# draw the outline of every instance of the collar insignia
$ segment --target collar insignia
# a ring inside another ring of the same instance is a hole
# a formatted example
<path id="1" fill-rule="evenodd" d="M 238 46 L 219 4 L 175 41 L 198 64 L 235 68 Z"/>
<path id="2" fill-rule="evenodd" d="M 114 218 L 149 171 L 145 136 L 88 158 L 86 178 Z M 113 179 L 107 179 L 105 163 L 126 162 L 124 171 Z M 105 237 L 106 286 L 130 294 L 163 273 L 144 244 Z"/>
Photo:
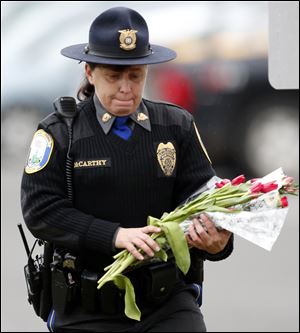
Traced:
<path id="1" fill-rule="evenodd" d="M 148 119 L 148 116 L 141 112 L 139 114 L 138 112 L 137 121 L 144 121 Z"/>
<path id="2" fill-rule="evenodd" d="M 170 142 L 166 143 L 168 144 L 161 143 L 158 145 L 157 152 L 157 158 L 159 163 L 162 170 L 166 176 L 171 176 L 175 168 L 176 162 L 176 151 L 174 145 Z"/>
<path id="3" fill-rule="evenodd" d="M 102 117 L 102 121 L 105 123 L 111 119 L 112 117 L 109 113 L 105 113 Z"/>
<path id="4" fill-rule="evenodd" d="M 124 30 L 119 30 L 120 35 L 119 39 L 120 43 L 120 48 L 127 51 L 132 50 L 136 48 L 136 33 L 139 31 L 135 30 L 126 29 Z"/>

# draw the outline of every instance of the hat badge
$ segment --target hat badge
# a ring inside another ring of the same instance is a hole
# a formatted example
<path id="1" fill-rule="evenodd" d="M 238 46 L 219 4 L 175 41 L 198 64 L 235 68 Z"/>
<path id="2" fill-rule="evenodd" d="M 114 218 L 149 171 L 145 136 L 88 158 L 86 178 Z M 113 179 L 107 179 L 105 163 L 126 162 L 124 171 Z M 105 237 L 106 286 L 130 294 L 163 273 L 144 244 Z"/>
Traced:
<path id="1" fill-rule="evenodd" d="M 136 48 L 136 33 L 139 31 L 130 29 L 126 29 L 124 30 L 119 30 L 120 35 L 119 39 L 120 43 L 120 48 L 127 51 L 132 50 Z"/>

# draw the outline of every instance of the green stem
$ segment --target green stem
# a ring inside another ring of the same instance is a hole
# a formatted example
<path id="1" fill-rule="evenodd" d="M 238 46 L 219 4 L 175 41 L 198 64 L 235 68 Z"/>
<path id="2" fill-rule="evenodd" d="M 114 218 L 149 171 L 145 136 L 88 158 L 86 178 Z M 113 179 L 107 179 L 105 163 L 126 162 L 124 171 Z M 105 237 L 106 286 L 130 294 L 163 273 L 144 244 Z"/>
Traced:
<path id="1" fill-rule="evenodd" d="M 122 255 L 128 250 L 125 249 L 119 252 L 115 255 L 114 254 L 113 258 L 116 259 Z"/>
<path id="2" fill-rule="evenodd" d="M 244 193 L 237 193 L 233 194 L 221 196 L 218 196 L 217 201 L 219 201 L 224 199 L 228 199 L 236 197 L 240 197 L 244 195 Z"/>
<path id="3" fill-rule="evenodd" d="M 104 268 L 104 271 L 106 271 L 113 268 L 114 267 L 126 258 L 125 252 L 122 257 L 119 256 L 116 260 L 109 265 Z"/>

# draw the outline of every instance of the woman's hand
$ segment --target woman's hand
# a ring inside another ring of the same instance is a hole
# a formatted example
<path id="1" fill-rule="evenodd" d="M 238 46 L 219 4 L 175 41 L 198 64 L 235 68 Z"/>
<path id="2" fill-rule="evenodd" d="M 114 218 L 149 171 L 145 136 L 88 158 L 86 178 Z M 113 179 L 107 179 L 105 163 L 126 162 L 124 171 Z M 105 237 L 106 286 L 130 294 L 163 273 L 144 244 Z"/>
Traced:
<path id="1" fill-rule="evenodd" d="M 204 214 L 202 214 L 193 219 L 193 223 L 189 227 L 187 237 L 187 241 L 189 245 L 205 251 L 211 254 L 215 254 L 223 250 L 228 242 L 228 241 L 232 233 L 224 229 L 219 231 L 216 228 L 212 221 Z"/>
<path id="2" fill-rule="evenodd" d="M 136 259 L 141 260 L 145 259 L 139 251 L 140 248 L 146 254 L 151 257 L 155 256 L 154 255 L 154 251 L 160 251 L 159 245 L 147 234 L 152 233 L 158 233 L 162 230 L 160 228 L 153 226 L 146 226 L 139 228 L 120 228 L 118 229 L 115 243 L 115 247 L 120 249 L 124 248 L 128 250 Z"/>

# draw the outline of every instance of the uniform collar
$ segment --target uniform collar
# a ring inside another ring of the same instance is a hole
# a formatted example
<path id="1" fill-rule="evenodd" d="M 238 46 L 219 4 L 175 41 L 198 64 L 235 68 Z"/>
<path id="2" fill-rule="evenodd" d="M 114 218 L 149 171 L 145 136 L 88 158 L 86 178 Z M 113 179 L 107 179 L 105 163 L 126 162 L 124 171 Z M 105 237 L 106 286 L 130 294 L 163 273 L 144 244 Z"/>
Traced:
<path id="1" fill-rule="evenodd" d="M 113 124 L 116 117 L 105 110 L 105 109 L 100 102 L 96 94 L 94 94 L 93 99 L 94 104 L 95 106 L 97 119 L 105 134 L 108 134 Z M 151 130 L 151 126 L 149 117 L 149 113 L 145 105 L 142 100 L 140 104 L 140 105 L 134 113 L 130 115 L 130 119 L 132 119 L 135 123 L 139 125 L 145 129 L 150 132 Z"/>

